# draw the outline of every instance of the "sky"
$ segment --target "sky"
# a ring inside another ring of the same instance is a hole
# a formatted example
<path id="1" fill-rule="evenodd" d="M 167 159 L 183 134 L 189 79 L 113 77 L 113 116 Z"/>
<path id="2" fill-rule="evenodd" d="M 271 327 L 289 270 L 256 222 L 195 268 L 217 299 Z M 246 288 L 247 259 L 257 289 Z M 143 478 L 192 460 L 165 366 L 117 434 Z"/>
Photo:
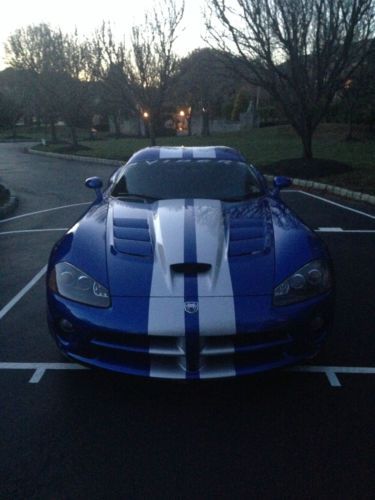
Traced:
<path id="1" fill-rule="evenodd" d="M 114 31 L 120 37 L 125 33 L 129 33 L 132 25 L 141 23 L 144 18 L 144 12 L 148 9 L 152 9 L 156 2 L 155 0 L 64 0 L 59 2 L 51 0 L 19 0 L 7 2 L 7 6 L 3 9 L 0 19 L 0 70 L 6 67 L 4 59 L 4 44 L 11 33 L 18 29 L 32 24 L 47 23 L 54 27 L 59 27 L 65 32 L 73 32 L 76 26 L 80 35 L 89 35 L 99 26 L 103 20 L 111 22 Z M 204 25 L 201 10 L 204 4 L 204 0 L 185 0 L 185 16 L 182 24 L 184 29 L 176 43 L 176 52 L 182 56 L 194 49 L 205 45 L 200 36 L 204 31 Z"/>

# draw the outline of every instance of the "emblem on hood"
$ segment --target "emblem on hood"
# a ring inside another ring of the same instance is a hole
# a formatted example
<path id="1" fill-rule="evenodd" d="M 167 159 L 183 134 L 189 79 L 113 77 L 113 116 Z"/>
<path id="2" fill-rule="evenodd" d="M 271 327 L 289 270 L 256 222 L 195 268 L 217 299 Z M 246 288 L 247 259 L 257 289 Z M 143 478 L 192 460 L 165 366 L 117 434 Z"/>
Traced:
<path id="1" fill-rule="evenodd" d="M 198 302 L 192 301 L 187 301 L 189 302 L 185 302 L 184 308 L 187 313 L 192 314 L 198 312 L 199 306 Z"/>

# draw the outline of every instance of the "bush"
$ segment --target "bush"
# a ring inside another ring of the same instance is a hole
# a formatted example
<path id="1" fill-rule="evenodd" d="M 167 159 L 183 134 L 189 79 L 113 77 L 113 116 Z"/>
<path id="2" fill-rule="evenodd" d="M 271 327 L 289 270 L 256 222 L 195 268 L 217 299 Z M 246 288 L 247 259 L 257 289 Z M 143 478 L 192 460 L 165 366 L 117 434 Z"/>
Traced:
<path id="1" fill-rule="evenodd" d="M 4 187 L 4 186 L 0 184 L 0 203 L 4 203 L 5 202 L 9 199 L 10 195 L 10 194 L 9 190 Z"/>

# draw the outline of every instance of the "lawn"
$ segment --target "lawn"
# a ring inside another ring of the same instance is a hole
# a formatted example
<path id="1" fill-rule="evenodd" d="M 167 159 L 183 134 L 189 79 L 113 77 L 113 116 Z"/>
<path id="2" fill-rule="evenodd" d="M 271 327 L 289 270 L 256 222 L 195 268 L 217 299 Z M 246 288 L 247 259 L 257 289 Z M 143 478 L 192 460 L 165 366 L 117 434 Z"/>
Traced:
<path id="1" fill-rule="evenodd" d="M 248 159 L 265 173 L 276 173 L 275 168 L 272 164 L 280 160 L 301 157 L 301 149 L 300 140 L 289 126 L 280 126 L 255 129 L 235 134 L 216 134 L 209 137 L 166 137 L 157 139 L 157 145 L 183 145 L 188 146 L 221 145 L 234 147 L 244 153 Z M 317 158 L 335 160 L 341 163 L 349 165 L 352 169 L 342 173 L 331 175 L 323 174 L 318 181 L 337 185 L 364 192 L 375 194 L 375 140 L 370 140 L 362 137 L 355 141 L 349 142 L 344 140 L 346 129 L 345 125 L 337 124 L 322 124 L 315 135 L 313 144 L 314 156 Z M 149 145 L 148 139 L 142 138 L 131 138 L 115 139 L 102 136 L 95 140 L 81 140 L 82 150 L 76 151 L 77 155 L 99 157 L 126 161 L 135 151 Z M 69 152 L 69 147 L 58 145 L 37 146 L 37 149 L 46 151 Z M 307 168 L 300 171 L 304 174 L 295 176 L 303 178 L 311 177 Z M 287 169 L 283 167 L 284 171 L 277 170 L 277 173 L 283 173 L 288 174 Z"/>

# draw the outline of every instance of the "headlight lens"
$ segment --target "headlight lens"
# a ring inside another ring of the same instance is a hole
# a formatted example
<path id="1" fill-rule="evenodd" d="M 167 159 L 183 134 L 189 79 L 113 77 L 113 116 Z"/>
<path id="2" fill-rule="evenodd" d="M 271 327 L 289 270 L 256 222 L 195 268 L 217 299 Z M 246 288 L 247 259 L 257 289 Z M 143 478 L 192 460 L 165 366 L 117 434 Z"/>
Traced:
<path id="1" fill-rule="evenodd" d="M 74 266 L 66 262 L 61 262 L 56 265 L 49 278 L 49 287 L 64 297 L 79 302 L 89 305 L 105 308 L 110 306 L 110 298 L 108 290 L 102 285 L 86 274 Z"/>
<path id="2" fill-rule="evenodd" d="M 328 262 L 323 260 L 314 260 L 304 266 L 291 276 L 284 281 L 274 289 L 273 304 L 276 306 L 288 305 L 302 301 L 328 291 L 332 286 L 332 278 L 330 268 Z"/>

